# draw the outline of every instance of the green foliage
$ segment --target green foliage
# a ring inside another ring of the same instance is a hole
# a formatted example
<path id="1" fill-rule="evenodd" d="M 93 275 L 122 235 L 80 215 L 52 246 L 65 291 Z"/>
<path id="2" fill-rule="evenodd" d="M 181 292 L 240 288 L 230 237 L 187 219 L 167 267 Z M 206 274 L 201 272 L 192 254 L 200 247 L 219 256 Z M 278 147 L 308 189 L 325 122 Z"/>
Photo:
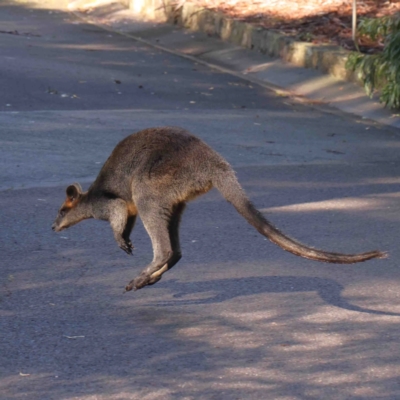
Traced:
<path id="1" fill-rule="evenodd" d="M 367 18 L 362 20 L 359 25 L 359 34 L 367 36 L 374 40 L 380 39 L 384 40 L 384 47 L 382 53 L 371 55 L 367 55 L 359 53 L 354 53 L 349 56 L 346 67 L 354 71 L 359 71 L 367 94 L 371 96 L 374 91 L 377 87 L 382 87 L 380 100 L 387 106 L 391 108 L 400 108 L 400 15 L 377 18 Z"/>

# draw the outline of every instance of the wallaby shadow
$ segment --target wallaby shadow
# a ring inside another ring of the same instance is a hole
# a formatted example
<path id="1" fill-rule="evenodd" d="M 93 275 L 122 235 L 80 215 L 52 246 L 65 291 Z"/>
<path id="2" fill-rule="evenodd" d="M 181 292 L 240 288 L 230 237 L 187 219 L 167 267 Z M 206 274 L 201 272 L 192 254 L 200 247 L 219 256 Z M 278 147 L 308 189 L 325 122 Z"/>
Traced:
<path id="1" fill-rule="evenodd" d="M 220 303 L 237 297 L 265 293 L 311 292 L 316 292 L 325 302 L 334 306 L 348 310 L 377 315 L 396 316 L 400 316 L 399 313 L 387 312 L 367 309 L 351 304 L 340 295 L 344 287 L 340 284 L 333 280 L 329 279 L 314 277 L 278 276 L 267 276 L 263 277 L 253 277 L 230 279 L 220 279 L 211 281 L 197 282 L 183 282 L 173 279 L 156 284 L 160 288 L 165 288 L 174 292 L 173 296 L 175 300 L 165 301 L 158 305 L 164 306 L 181 305 L 196 305 Z M 215 294 L 203 299 L 181 299 L 186 296 L 208 292 L 215 292 Z"/>

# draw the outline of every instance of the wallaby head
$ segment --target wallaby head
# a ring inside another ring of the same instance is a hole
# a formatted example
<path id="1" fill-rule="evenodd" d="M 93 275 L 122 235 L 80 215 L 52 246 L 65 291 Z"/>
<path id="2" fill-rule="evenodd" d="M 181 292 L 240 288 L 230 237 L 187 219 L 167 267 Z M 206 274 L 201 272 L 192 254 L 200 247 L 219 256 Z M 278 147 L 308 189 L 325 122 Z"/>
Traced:
<path id="1" fill-rule="evenodd" d="M 52 229 L 57 232 L 76 224 L 81 221 L 91 217 L 88 214 L 86 207 L 84 207 L 83 202 L 85 195 L 82 191 L 81 186 L 77 183 L 68 186 L 66 190 L 66 199 L 60 208 L 57 216 L 52 226 Z"/>

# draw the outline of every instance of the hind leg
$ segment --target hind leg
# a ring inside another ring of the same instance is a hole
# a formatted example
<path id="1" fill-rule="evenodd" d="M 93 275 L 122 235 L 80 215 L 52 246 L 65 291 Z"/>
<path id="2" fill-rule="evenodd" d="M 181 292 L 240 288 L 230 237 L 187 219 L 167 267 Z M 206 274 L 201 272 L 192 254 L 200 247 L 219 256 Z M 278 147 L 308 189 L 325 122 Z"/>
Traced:
<path id="1" fill-rule="evenodd" d="M 182 215 L 185 208 L 186 204 L 182 202 L 174 206 L 168 227 L 168 231 L 173 254 L 171 258 L 166 265 L 165 265 L 160 269 L 154 272 L 150 277 L 148 285 L 152 285 L 160 280 L 164 272 L 169 270 L 181 259 L 182 255 L 180 246 L 179 233 L 179 227 Z"/>
<path id="2" fill-rule="evenodd" d="M 139 289 L 149 284 L 154 283 L 161 278 L 162 273 L 168 270 L 169 265 L 175 264 L 180 257 L 179 254 L 175 255 L 171 242 L 169 229 L 172 218 L 174 214 L 174 206 L 169 207 L 157 205 L 148 200 L 145 202 L 137 202 L 139 214 L 148 233 L 152 242 L 153 250 L 153 261 L 142 271 L 140 275 L 130 282 L 126 287 L 126 291 Z"/>

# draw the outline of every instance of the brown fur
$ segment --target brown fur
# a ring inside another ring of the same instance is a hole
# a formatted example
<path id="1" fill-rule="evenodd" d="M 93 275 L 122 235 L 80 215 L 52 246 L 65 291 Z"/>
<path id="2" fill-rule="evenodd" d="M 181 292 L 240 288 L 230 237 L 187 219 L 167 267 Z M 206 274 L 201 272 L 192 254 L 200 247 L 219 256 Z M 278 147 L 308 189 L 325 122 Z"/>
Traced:
<path id="1" fill-rule="evenodd" d="M 87 192 L 83 192 L 78 184 L 71 185 L 66 189 L 67 197 L 53 225 L 54 231 L 59 231 L 88 218 L 95 218 L 109 221 L 113 230 L 115 239 L 121 248 L 132 255 L 132 244 L 129 237 L 139 214 L 152 241 L 154 255 L 153 260 L 139 275 L 126 286 L 126 290 L 136 289 L 153 284 L 161 278 L 163 273 L 174 266 L 181 257 L 179 238 L 179 223 L 186 203 L 216 187 L 228 202 L 232 203 L 238 212 L 263 235 L 284 249 L 296 255 L 320 261 L 334 263 L 353 263 L 385 257 L 385 253 L 374 251 L 360 254 L 350 255 L 321 251 L 304 245 L 282 233 L 268 221 L 264 217 L 250 202 L 240 185 L 231 166 L 217 153 L 199 139 L 183 129 L 174 127 L 162 127 L 143 130 L 124 139 L 115 148 L 101 170 L 98 176 Z"/>

